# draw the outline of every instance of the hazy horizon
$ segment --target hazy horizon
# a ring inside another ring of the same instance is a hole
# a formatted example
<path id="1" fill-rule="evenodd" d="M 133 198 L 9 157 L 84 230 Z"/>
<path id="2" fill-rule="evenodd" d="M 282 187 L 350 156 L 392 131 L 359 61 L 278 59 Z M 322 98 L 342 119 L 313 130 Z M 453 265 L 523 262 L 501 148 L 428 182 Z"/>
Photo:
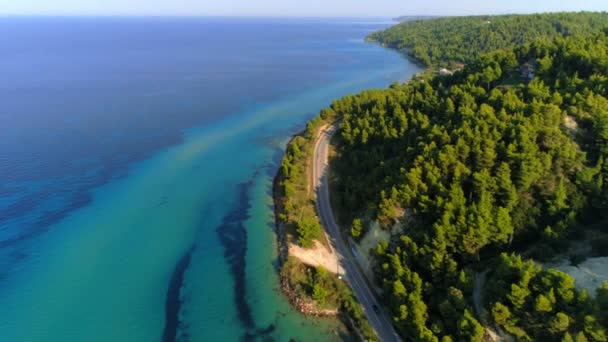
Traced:
<path id="1" fill-rule="evenodd" d="M 336 15 L 291 15 L 287 14 L 283 15 L 279 14 L 273 15 L 258 15 L 254 14 L 248 15 L 245 14 L 241 15 L 236 14 L 232 15 L 212 14 L 133 14 L 108 14 L 76 13 L 57 14 L 51 13 L 46 14 L 26 13 L 0 13 L 0 18 L 21 17 L 27 17 L 34 18 L 38 17 L 45 18 L 144 18 L 233 18 L 264 19 L 317 19 L 321 18 L 334 19 L 364 19 L 391 20 L 403 17 L 456 17 L 479 16 L 525 15 L 530 14 L 559 13 L 584 12 L 608 12 L 608 10 L 596 11 L 561 11 L 523 12 L 487 13 L 463 14 L 434 14 L 430 13 L 412 14 L 399 14 L 391 16 L 367 15 L 346 15 L 342 16 Z"/>
<path id="2" fill-rule="evenodd" d="M 104 17 L 108 16 L 131 17 L 302 17 L 365 18 L 391 18 L 401 16 L 449 16 L 523 14 L 546 12 L 593 11 L 608 11 L 608 4 L 602 0 L 594 0 L 572 3 L 559 3 L 549 0 L 539 0 L 532 3 L 524 0 L 516 0 L 508 2 L 492 0 L 481 3 L 469 0 L 457 2 L 446 0 L 430 0 L 423 3 L 403 3 L 393 0 L 378 0 L 373 3 L 362 0 L 353 0 L 349 2 L 342 0 L 310 0 L 304 4 L 299 2 L 276 0 L 260 0 L 253 2 L 242 0 L 227 0 L 221 3 L 200 3 L 195 0 L 182 0 L 170 2 L 162 0 L 134 0 L 127 2 L 117 0 L 93 1 L 59 0 L 54 1 L 44 0 L 25 0 L 0 5 L 0 16 L 88 16 Z"/>

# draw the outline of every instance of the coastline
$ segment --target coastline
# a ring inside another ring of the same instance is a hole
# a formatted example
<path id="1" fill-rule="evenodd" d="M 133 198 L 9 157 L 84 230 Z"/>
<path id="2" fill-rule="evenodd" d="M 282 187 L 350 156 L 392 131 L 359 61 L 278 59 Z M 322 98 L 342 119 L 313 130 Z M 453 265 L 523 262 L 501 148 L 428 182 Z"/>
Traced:
<path id="1" fill-rule="evenodd" d="M 281 218 L 285 214 L 283 202 L 285 195 L 281 188 L 281 184 L 284 177 L 280 167 L 274 178 L 272 187 L 275 224 L 275 231 L 277 239 L 277 247 L 279 266 L 280 271 L 289 260 L 303 264 L 295 258 L 290 258 L 289 253 L 289 240 L 285 221 Z M 334 310 L 322 309 L 313 304 L 311 300 L 300 295 L 292 285 L 290 281 L 283 272 L 279 272 L 280 289 L 294 308 L 304 315 L 320 317 L 334 317 L 339 318 L 339 309 Z M 291 145 L 296 137 L 305 135 L 305 130 L 294 135 L 287 143 L 286 150 Z M 346 321 L 341 320 L 344 324 Z"/>
<path id="2" fill-rule="evenodd" d="M 291 247 L 299 247 L 297 225 L 293 219 L 293 206 L 297 207 L 300 217 L 310 215 L 319 220 L 314 197 L 311 190 L 313 172 L 307 169 L 313 168 L 312 157 L 319 133 L 326 125 L 335 123 L 336 115 L 332 105 L 322 109 L 318 115 L 307 122 L 305 129 L 293 135 L 286 144 L 281 162 L 272 182 L 272 188 L 274 220 L 274 227 L 277 243 L 278 266 L 280 289 L 292 307 L 305 316 L 336 318 L 347 327 L 352 334 L 360 340 L 374 340 L 378 339 L 366 318 L 361 304 L 355 298 L 352 289 L 347 285 L 343 285 L 347 290 L 347 295 L 339 294 L 340 301 L 331 310 L 321 306 L 313 299 L 312 293 L 303 293 L 300 284 L 294 285 L 287 268 L 294 267 L 299 267 L 301 272 L 310 277 L 319 269 L 326 270 L 323 266 L 311 264 L 292 253 Z M 418 73 L 409 75 L 412 79 L 429 72 L 432 68 L 422 63 L 407 52 L 383 44 L 375 40 L 370 40 L 366 36 L 365 40 L 385 49 L 397 52 L 399 56 L 420 69 Z M 284 165 L 287 159 L 288 164 L 302 162 L 306 164 L 306 170 L 299 174 L 300 180 L 289 179 L 290 185 L 289 196 L 286 192 L 284 181 L 290 177 L 285 174 L 292 172 L 285 169 L 299 168 L 302 165 Z M 326 231 L 322 228 L 321 236 L 315 238 L 315 243 L 321 244 L 327 243 Z M 293 194 L 294 189 L 299 186 L 298 190 L 303 191 L 298 196 Z M 306 197 L 308 204 L 296 203 Z M 308 249 L 313 254 L 320 254 L 314 249 Z M 288 205 L 290 209 L 286 208 L 288 198 L 293 199 Z M 294 147 L 298 150 L 297 157 L 293 151 Z M 338 283 L 345 284 L 340 279 Z M 304 153 L 304 158 L 300 151 Z"/>
<path id="3" fill-rule="evenodd" d="M 411 53 L 411 49 L 400 49 L 396 47 L 382 42 L 369 36 L 368 35 L 365 39 L 366 42 L 377 44 L 383 48 L 394 51 L 400 54 L 400 55 L 411 63 L 420 68 L 424 72 L 433 67 L 428 65 L 427 65 L 420 60 L 415 58 Z"/>
<path id="4" fill-rule="evenodd" d="M 319 257 L 326 248 L 321 241 L 327 239 L 325 230 L 321 225 L 316 206 L 314 192 L 309 193 L 309 184 L 314 173 L 308 175 L 308 169 L 314 167 L 314 153 L 321 131 L 336 120 L 333 106 L 322 110 L 318 116 L 308 122 L 305 130 L 293 136 L 286 146 L 285 154 L 273 182 L 273 197 L 275 217 L 275 225 L 280 268 L 279 273 L 280 288 L 292 306 L 303 315 L 336 318 L 348 329 L 349 333 L 361 340 L 376 341 L 378 338 L 366 315 L 366 309 L 358 300 L 353 289 L 336 272 L 340 273 L 341 266 L 331 271 L 323 264 L 310 263 L 304 256 L 294 251 L 304 249 Z M 303 235 L 311 232 L 302 231 L 302 223 L 311 220 L 319 220 L 319 232 L 308 246 L 302 242 Z M 333 257 L 339 258 L 334 251 Z"/>
<path id="5" fill-rule="evenodd" d="M 293 284 L 289 272 L 284 272 L 287 264 L 290 268 L 294 264 L 301 268 L 301 273 L 310 275 L 320 268 L 326 270 L 322 266 L 309 264 L 306 260 L 301 260 L 299 255 L 291 255 L 289 247 L 299 245 L 296 241 L 296 224 L 285 206 L 288 198 L 293 199 L 289 205 L 292 212 L 296 206 L 300 217 L 312 214 L 316 220 L 320 220 L 310 186 L 314 176 L 313 171 L 307 169 L 313 169 L 313 153 L 321 130 L 328 125 L 334 124 L 337 118 L 332 103 L 315 117 L 308 121 L 305 129 L 293 135 L 286 144 L 281 162 L 276 174 L 273 179 L 272 189 L 275 230 L 277 242 L 278 265 L 280 289 L 292 307 L 305 316 L 326 317 L 337 319 L 348 328 L 350 332 L 360 340 L 375 341 L 378 337 L 367 319 L 362 304 L 356 300 L 353 290 L 345 282 L 334 276 L 335 282 L 347 289 L 338 295 L 340 299 L 336 307 L 330 310 L 321 307 L 312 299 L 312 293 L 303 293 L 301 288 Z M 380 47 L 397 52 L 400 56 L 422 70 L 416 74 L 412 74 L 406 83 L 428 72 L 431 68 L 416 60 L 410 55 L 394 48 L 386 46 L 376 41 L 372 41 Z M 288 177 L 286 173 L 293 172 L 292 168 L 301 168 L 298 162 L 306 164 L 307 170 L 299 170 L 300 179 L 288 179 L 291 194 L 287 195 L 284 182 Z M 328 243 L 325 230 L 322 228 L 321 236 L 316 239 L 317 244 Z M 294 188 L 301 191 L 300 196 L 294 195 Z M 298 203 L 303 198 L 307 198 L 306 204 Z M 310 250 L 312 254 L 320 254 L 315 250 Z M 346 96 L 356 96 L 354 93 Z M 302 153 L 306 154 L 303 158 Z"/>

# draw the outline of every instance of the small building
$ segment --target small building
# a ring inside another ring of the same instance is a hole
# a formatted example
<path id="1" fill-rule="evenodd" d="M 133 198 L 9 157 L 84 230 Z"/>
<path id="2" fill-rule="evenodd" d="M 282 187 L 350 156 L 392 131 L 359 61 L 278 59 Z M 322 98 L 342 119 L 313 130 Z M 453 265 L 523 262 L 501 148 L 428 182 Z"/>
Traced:
<path id="1" fill-rule="evenodd" d="M 463 69 L 465 66 L 465 64 L 463 63 L 455 63 L 454 65 L 457 70 Z"/>
<path id="2" fill-rule="evenodd" d="M 529 80 L 533 79 L 535 76 L 535 65 L 533 61 L 531 61 L 524 63 L 520 68 L 520 70 L 522 78 Z"/>
<path id="3" fill-rule="evenodd" d="M 441 68 L 439 71 L 439 75 L 442 76 L 449 76 L 453 74 L 453 72 L 445 68 Z"/>

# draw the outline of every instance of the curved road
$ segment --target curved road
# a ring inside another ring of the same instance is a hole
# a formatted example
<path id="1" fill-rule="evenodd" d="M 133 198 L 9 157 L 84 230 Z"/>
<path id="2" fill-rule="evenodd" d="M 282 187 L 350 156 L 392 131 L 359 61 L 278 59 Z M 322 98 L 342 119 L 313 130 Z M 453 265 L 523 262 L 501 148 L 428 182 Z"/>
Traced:
<path id="1" fill-rule="evenodd" d="M 345 276 L 359 302 L 363 305 L 366 315 L 381 341 L 400 341 L 390 321 L 382 310 L 374 310 L 374 306 L 377 308 L 381 308 L 374 294 L 368 286 L 363 275 L 360 271 L 353 259 L 350 248 L 344 241 L 341 235 L 332 212 L 329 199 L 329 192 L 327 178 L 328 155 L 329 141 L 336 129 L 335 125 L 322 128 L 314 149 L 313 184 L 317 196 L 316 205 L 321 222 L 324 227 L 330 241 L 337 252 L 339 260 L 345 272 Z"/>

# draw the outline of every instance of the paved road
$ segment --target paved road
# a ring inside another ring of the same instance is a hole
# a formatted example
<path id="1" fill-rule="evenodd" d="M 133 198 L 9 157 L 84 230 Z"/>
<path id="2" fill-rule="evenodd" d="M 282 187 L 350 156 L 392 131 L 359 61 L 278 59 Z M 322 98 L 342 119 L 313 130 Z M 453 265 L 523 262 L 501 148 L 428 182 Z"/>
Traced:
<path id="1" fill-rule="evenodd" d="M 316 204 L 321 222 L 325 229 L 331 243 L 337 252 L 347 280 L 359 301 L 363 306 L 368 319 L 378 335 L 381 341 L 391 342 L 394 341 L 400 341 L 390 321 L 383 311 L 376 313 L 373 307 L 381 308 L 374 294 L 368 286 L 363 275 L 356 265 L 349 247 L 344 241 L 337 225 L 330 206 L 327 178 L 328 152 L 329 141 L 335 130 L 334 125 L 322 131 L 314 149 L 313 183 L 317 196 Z"/>

